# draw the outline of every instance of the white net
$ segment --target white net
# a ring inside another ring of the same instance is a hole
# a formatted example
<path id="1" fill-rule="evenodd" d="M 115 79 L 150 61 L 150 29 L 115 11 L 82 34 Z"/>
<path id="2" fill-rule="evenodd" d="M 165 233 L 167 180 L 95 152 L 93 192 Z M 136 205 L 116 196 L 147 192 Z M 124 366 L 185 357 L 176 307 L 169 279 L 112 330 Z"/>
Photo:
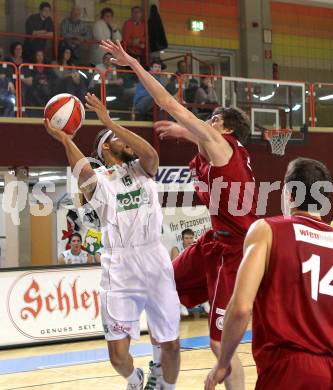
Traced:
<path id="1" fill-rule="evenodd" d="M 288 142 L 292 134 L 292 130 L 266 130 L 265 133 L 265 137 L 269 142 L 271 146 L 272 155 L 273 154 L 279 155 L 281 156 L 285 154 L 285 149 Z"/>

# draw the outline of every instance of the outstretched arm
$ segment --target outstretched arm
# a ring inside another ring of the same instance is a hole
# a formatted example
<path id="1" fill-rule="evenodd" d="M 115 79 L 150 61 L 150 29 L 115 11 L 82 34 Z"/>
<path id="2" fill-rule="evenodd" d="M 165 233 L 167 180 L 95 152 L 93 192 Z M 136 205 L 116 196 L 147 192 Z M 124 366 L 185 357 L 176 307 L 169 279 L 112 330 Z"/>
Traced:
<path id="1" fill-rule="evenodd" d="M 148 175 L 153 176 L 157 173 L 159 162 L 159 158 L 155 149 L 145 140 L 136 134 L 112 121 L 107 112 L 106 108 L 100 100 L 95 95 L 87 93 L 86 98 L 86 106 L 96 112 L 97 115 L 100 120 L 107 128 L 112 130 L 119 139 L 131 148 L 138 157 L 142 167 Z"/>
<path id="2" fill-rule="evenodd" d="M 54 138 L 63 144 L 70 165 L 73 173 L 76 178 L 77 178 L 79 186 L 87 200 L 90 200 L 93 194 L 96 187 L 96 176 L 87 158 L 85 157 L 72 140 L 70 136 L 61 130 L 57 129 L 51 125 L 49 120 L 47 118 L 44 122 L 47 132 Z"/>
<path id="3" fill-rule="evenodd" d="M 234 291 L 225 315 L 224 326 L 222 337 L 222 348 L 220 357 L 217 364 L 208 375 L 205 385 L 205 390 L 213 390 L 218 383 L 222 383 L 226 377 L 230 372 L 230 363 L 233 355 L 242 338 L 251 315 L 253 304 L 267 267 L 270 252 L 272 237 L 272 232 L 270 226 L 263 220 L 259 220 L 251 226 L 244 242 L 244 256 L 238 272 Z"/>
<path id="4" fill-rule="evenodd" d="M 106 51 L 111 52 L 114 57 L 112 61 L 117 64 L 123 66 L 130 66 L 135 72 L 144 86 L 159 106 L 171 115 L 194 136 L 206 151 L 212 164 L 219 166 L 226 165 L 229 161 L 233 153 L 232 149 L 228 142 L 224 139 L 218 131 L 208 123 L 199 119 L 190 111 L 174 99 L 168 91 L 148 72 L 143 68 L 137 60 L 127 54 L 123 49 L 119 42 L 115 44 L 110 41 L 102 41 L 101 47 Z"/>

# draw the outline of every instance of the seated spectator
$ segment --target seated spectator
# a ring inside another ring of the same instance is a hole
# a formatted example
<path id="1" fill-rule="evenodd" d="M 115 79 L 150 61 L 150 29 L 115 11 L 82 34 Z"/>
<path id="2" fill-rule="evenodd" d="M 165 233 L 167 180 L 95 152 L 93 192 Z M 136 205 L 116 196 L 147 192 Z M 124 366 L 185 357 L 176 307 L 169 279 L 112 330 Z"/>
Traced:
<path id="1" fill-rule="evenodd" d="M 100 19 L 94 23 L 93 28 L 93 38 L 98 41 L 105 40 L 110 40 L 114 42 L 118 40 L 121 41 L 122 38 L 114 19 L 114 14 L 112 8 L 103 8 L 100 15 Z M 101 63 L 105 51 L 97 46 L 94 46 L 93 58 L 93 62 L 95 65 Z"/>
<path id="2" fill-rule="evenodd" d="M 194 231 L 191 229 L 186 229 L 181 232 L 182 240 L 182 242 L 178 245 L 172 248 L 171 251 L 171 260 L 173 260 L 182 252 L 189 246 L 193 244 L 194 242 Z"/>
<path id="3" fill-rule="evenodd" d="M 52 70 L 49 68 L 43 66 L 39 66 L 47 63 L 44 58 L 44 53 L 42 50 L 38 50 L 35 54 L 34 61 L 36 64 L 30 72 L 30 76 L 32 79 L 32 84 L 27 93 L 27 99 L 28 105 L 43 107 L 47 102 L 53 95 L 53 89 L 52 80 L 54 79 L 52 76 Z"/>
<path id="4" fill-rule="evenodd" d="M 14 109 L 16 102 L 15 87 L 9 74 L 8 73 L 7 69 L 1 66 L 0 69 L 0 116 L 7 117 L 14 117 L 15 114 Z"/>
<path id="5" fill-rule="evenodd" d="M 177 71 L 174 73 L 179 77 L 172 76 L 169 81 L 167 85 L 165 87 L 171 95 L 172 94 L 177 100 L 179 96 L 178 91 L 179 93 L 178 77 L 183 78 L 181 79 L 185 82 L 185 80 L 184 76 L 181 76 L 187 73 L 187 66 L 185 60 L 181 60 L 177 62 Z M 183 82 L 182 88 L 184 89 L 185 87 L 185 83 L 184 83 Z"/>
<path id="6" fill-rule="evenodd" d="M 133 102 L 135 110 L 139 112 L 142 116 L 144 120 L 152 117 L 152 110 L 154 102 L 153 98 L 151 96 L 142 84 L 139 82 L 136 87 Z M 150 67 L 150 71 L 155 78 L 162 84 L 162 79 L 159 73 L 166 67 L 159 58 L 156 58 L 151 61 Z"/>
<path id="7" fill-rule="evenodd" d="M 118 77 L 118 75 L 114 70 L 116 69 L 115 65 L 111 61 L 112 55 L 109 53 L 105 53 L 103 57 L 102 63 L 96 65 L 96 70 L 98 71 L 93 78 L 89 86 L 93 91 L 96 95 L 100 95 L 100 82 L 99 84 L 100 77 L 97 76 L 100 74 L 104 74 L 105 79 L 106 83 L 106 96 L 114 96 L 117 100 L 121 99 L 123 92 L 123 86 L 124 82 L 122 78 Z"/>
<path id="8" fill-rule="evenodd" d="M 194 103 L 197 91 L 199 88 L 199 83 L 197 79 L 193 78 L 190 78 L 187 86 L 184 91 L 184 95 L 183 98 L 185 103 Z"/>
<path id="9" fill-rule="evenodd" d="M 57 67 L 52 69 L 57 77 L 57 84 L 55 90 L 56 93 L 68 93 L 73 95 L 79 98 L 82 102 L 86 102 L 84 97 L 88 90 L 87 85 L 87 81 L 88 79 L 84 72 L 77 70 L 78 69 L 64 68 L 62 69 Z M 72 49 L 66 48 L 59 54 L 58 64 L 64 66 L 72 66 Z"/>
<path id="10" fill-rule="evenodd" d="M 78 233 L 73 233 L 69 239 L 70 249 L 63 252 L 58 259 L 58 263 L 62 265 L 76 264 L 80 264 L 93 263 L 94 261 L 92 256 L 87 252 L 82 249 L 82 236 Z"/>
<path id="11" fill-rule="evenodd" d="M 21 42 L 17 41 L 10 44 L 10 56 L 5 59 L 5 61 L 13 62 L 18 68 L 24 61 L 23 56 L 23 46 Z M 28 67 L 21 67 L 21 73 L 25 77 L 21 77 L 21 88 L 22 104 L 24 105 L 26 101 L 26 95 L 28 87 L 32 85 L 32 79 L 33 78 L 29 77 L 30 72 Z M 11 67 L 8 67 L 8 71 L 13 75 L 15 71 L 15 69 Z"/>
<path id="12" fill-rule="evenodd" d="M 72 49 L 73 59 L 76 63 L 80 63 L 80 47 L 82 43 L 91 38 L 91 32 L 87 23 L 81 20 L 82 9 L 78 5 L 74 5 L 71 10 L 70 16 L 62 20 L 60 27 L 60 35 L 64 38 L 60 45 L 60 51 L 62 51 L 66 48 Z"/>
<path id="13" fill-rule="evenodd" d="M 138 59 L 142 63 L 144 63 L 145 51 L 146 40 L 145 33 L 145 28 L 143 20 L 143 15 L 142 8 L 138 6 L 134 6 L 131 11 L 131 19 L 124 22 L 122 33 L 123 31 L 123 41 L 124 49 L 132 56 Z"/>
<path id="14" fill-rule="evenodd" d="M 50 3 L 46 2 L 42 2 L 39 7 L 40 12 L 32 15 L 27 18 L 25 28 L 26 34 L 43 36 L 45 38 L 53 38 L 53 22 L 51 18 L 51 7 Z M 24 43 L 24 52 L 23 56 L 26 62 L 33 62 L 33 56 L 36 51 L 41 50 L 45 52 L 46 47 L 47 43 L 47 39 L 37 38 L 27 38 Z"/>
<path id="15" fill-rule="evenodd" d="M 201 79 L 201 84 L 196 93 L 194 102 L 198 104 L 203 104 L 201 105 L 210 104 L 218 104 L 218 100 L 217 95 L 214 89 L 211 77 L 205 77 Z M 205 107 L 207 108 L 197 108 L 198 116 L 203 119 L 205 119 L 212 113 L 213 109 L 214 108 Z"/>

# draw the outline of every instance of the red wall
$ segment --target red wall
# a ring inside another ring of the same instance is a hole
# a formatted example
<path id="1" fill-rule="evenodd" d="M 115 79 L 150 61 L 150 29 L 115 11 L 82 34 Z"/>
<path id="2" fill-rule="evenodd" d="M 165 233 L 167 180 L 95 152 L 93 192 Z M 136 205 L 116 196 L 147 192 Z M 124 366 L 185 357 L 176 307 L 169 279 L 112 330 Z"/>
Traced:
<path id="1" fill-rule="evenodd" d="M 67 166 L 67 160 L 62 145 L 48 135 L 42 125 L 12 124 L 0 124 L 0 166 Z M 279 180 L 283 181 L 284 173 L 289 162 L 296 157 L 302 156 L 320 160 L 326 164 L 331 172 L 333 172 L 333 153 L 331 145 L 333 145 L 333 133 L 310 133 L 307 145 L 288 145 L 285 157 L 277 157 L 271 154 L 269 145 L 251 144 L 247 147 L 251 156 L 253 169 L 257 182 L 266 181 L 273 182 Z M 195 153 L 196 147 L 188 143 L 177 143 L 167 140 L 160 143 L 160 165 L 186 165 Z M 102 128 L 99 126 L 87 126 L 78 132 L 76 140 L 79 147 L 85 155 L 90 155 L 95 135 Z M 280 200 L 280 192 L 275 191 L 269 196 L 269 215 L 281 213 Z M 154 144 L 154 136 L 150 128 L 131 128 L 137 133 L 145 138 L 149 142 Z"/>

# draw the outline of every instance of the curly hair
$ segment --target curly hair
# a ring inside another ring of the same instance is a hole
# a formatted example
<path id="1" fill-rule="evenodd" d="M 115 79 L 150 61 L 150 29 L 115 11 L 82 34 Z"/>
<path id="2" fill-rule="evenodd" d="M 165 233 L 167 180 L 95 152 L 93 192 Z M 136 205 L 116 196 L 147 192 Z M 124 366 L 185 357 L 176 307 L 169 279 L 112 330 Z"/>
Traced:
<path id="1" fill-rule="evenodd" d="M 223 119 L 224 123 L 224 127 L 228 129 L 233 130 L 232 134 L 240 143 L 245 144 L 251 132 L 251 125 L 250 120 L 246 113 L 240 109 L 236 107 L 218 107 L 213 111 L 212 116 L 217 115 L 221 115 Z"/>

